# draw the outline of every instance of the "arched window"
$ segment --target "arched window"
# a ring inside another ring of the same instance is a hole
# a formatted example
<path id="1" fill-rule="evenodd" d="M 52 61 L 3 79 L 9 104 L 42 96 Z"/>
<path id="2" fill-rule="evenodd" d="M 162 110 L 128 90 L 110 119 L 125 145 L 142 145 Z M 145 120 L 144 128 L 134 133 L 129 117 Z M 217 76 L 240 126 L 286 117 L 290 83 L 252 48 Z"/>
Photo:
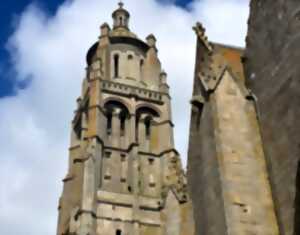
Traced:
<path id="1" fill-rule="evenodd" d="M 151 135 L 151 123 L 154 117 L 159 117 L 159 116 L 158 112 L 151 108 L 147 107 L 141 107 L 137 109 L 136 114 L 136 138 L 138 142 L 139 125 L 145 125 L 145 134 L 146 139 L 150 139 Z M 144 119 L 142 120 L 141 118 L 143 115 Z M 141 120 L 144 123 L 140 123 Z"/>
<path id="2" fill-rule="evenodd" d="M 123 17 L 119 17 L 119 25 L 122 26 L 123 26 Z"/>
<path id="3" fill-rule="evenodd" d="M 112 100 L 105 103 L 104 107 L 106 111 L 107 125 L 107 134 L 110 135 L 113 133 L 114 124 L 115 122 L 119 122 L 120 130 L 119 129 L 120 136 L 124 136 L 126 133 L 126 122 L 130 117 L 129 112 L 126 106 L 118 101 Z M 118 116 L 116 116 L 115 117 L 117 109 L 118 111 Z"/>
<path id="4" fill-rule="evenodd" d="M 119 76 L 119 55 L 117 54 L 115 55 L 114 56 L 114 78 L 118 78 Z"/>

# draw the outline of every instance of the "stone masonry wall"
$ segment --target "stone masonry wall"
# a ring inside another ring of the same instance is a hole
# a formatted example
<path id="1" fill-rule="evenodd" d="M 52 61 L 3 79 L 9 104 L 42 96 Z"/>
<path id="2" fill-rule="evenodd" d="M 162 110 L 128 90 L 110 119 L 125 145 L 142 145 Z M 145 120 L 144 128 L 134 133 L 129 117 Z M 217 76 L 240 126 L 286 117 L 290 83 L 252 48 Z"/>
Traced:
<path id="1" fill-rule="evenodd" d="M 299 178 L 299 170 L 300 144 L 300 127 L 299 123 L 300 115 L 300 69 L 299 65 L 300 57 L 300 1 L 296 0 L 251 0 L 251 12 L 249 22 L 249 29 L 247 39 L 247 47 L 245 55 L 245 66 L 248 87 L 251 89 L 258 99 L 259 116 L 265 153 L 267 160 L 269 173 L 274 201 L 280 229 L 281 235 L 295 235 L 300 234 L 299 226 L 300 222 L 299 209 Z"/>

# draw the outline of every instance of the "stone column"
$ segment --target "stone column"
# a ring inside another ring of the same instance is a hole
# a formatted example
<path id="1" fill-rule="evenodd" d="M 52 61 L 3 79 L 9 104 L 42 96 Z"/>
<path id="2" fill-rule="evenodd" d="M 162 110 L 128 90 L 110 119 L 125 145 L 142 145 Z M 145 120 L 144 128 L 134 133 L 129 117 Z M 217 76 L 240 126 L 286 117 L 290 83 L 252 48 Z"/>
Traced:
<path id="1" fill-rule="evenodd" d="M 140 169 L 140 162 L 138 154 L 139 149 L 139 145 L 134 145 L 130 153 L 128 161 L 128 169 L 129 175 L 128 175 L 131 180 L 129 183 L 132 189 L 133 197 L 134 195 L 133 212 L 133 235 L 139 235 L 139 223 L 137 222 L 139 219 L 139 204 L 140 206 L 139 200 L 140 188 L 139 190 Z M 136 139 L 137 135 L 139 135 L 136 130 L 136 115 L 132 113 L 129 122 L 130 129 L 128 130 L 129 134 L 129 143 L 132 144 L 137 142 Z"/>
<path id="2" fill-rule="evenodd" d="M 138 125 L 138 136 L 139 136 L 138 140 L 140 148 L 139 146 L 139 148 L 140 150 L 145 151 L 146 147 L 146 136 L 145 119 L 145 115 L 143 115 L 145 114 L 141 115 Z"/>
<path id="3" fill-rule="evenodd" d="M 112 146 L 117 147 L 119 147 L 120 143 L 120 127 L 121 129 L 120 116 L 119 118 L 121 110 L 120 108 L 114 108 L 112 116 L 112 139 L 111 137 Z"/>
<path id="4" fill-rule="evenodd" d="M 96 138 L 88 140 L 86 144 L 86 154 L 83 169 L 84 170 L 83 175 L 82 201 L 81 208 L 80 225 L 78 233 L 80 235 L 96 235 L 96 197 L 98 186 L 98 173 L 100 158 L 98 157 L 101 152 L 101 146 L 97 144 Z"/>

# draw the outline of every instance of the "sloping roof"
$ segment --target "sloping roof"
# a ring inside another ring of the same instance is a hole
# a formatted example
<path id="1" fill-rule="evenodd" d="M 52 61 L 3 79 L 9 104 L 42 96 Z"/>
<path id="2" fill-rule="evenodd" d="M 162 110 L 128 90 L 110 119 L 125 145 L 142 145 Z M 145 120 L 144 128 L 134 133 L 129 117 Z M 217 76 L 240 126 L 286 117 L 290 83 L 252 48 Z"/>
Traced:
<path id="1" fill-rule="evenodd" d="M 242 57 L 245 49 L 227 45 L 207 41 L 206 45 L 207 44 L 211 45 L 211 49 L 206 47 L 205 51 L 209 57 L 205 60 L 203 56 L 203 51 L 196 54 L 202 58 L 197 60 L 200 64 L 197 64 L 199 73 L 197 75 L 201 82 L 204 88 L 208 92 L 213 92 L 216 88 L 222 79 L 225 72 L 229 72 L 231 75 L 239 85 L 245 95 L 248 96 L 249 94 L 244 84 L 245 82 L 244 67 L 243 69 Z M 203 38 L 199 36 L 198 32 L 198 39 L 203 45 Z"/>
<path id="2" fill-rule="evenodd" d="M 242 57 L 245 49 L 232 46 L 220 44 L 218 43 L 213 43 L 214 47 L 214 54 L 218 54 L 218 55 L 222 56 L 223 60 L 224 60 L 223 63 L 227 65 L 228 68 L 233 72 L 235 76 L 243 81 L 245 80 L 244 69 L 243 70 Z"/>

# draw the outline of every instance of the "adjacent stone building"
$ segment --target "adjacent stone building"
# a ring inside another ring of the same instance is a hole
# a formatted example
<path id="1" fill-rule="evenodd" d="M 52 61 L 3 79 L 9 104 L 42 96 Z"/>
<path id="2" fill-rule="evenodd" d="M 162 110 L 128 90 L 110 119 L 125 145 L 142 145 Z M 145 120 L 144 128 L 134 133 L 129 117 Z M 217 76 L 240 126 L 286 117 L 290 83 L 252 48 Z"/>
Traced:
<path id="1" fill-rule="evenodd" d="M 247 77 L 247 85 L 257 97 L 261 130 L 268 167 L 277 216 L 278 216 L 280 231 L 282 235 L 300 235 L 300 166 L 299 162 L 300 156 L 300 69 L 299 65 L 300 57 L 300 1 L 294 0 L 277 1 L 267 0 L 252 0 L 248 34 L 246 42 L 247 44 L 245 55 L 245 69 Z"/>
<path id="2" fill-rule="evenodd" d="M 271 190 L 256 111 L 256 97 L 246 88 L 242 61 L 243 49 L 209 42 L 205 34 L 205 30 L 200 23 L 195 28 L 197 36 L 197 50 L 195 76 L 192 102 L 192 110 L 188 159 L 188 177 L 190 192 L 193 203 L 197 235 L 279 235 L 278 225 Z"/>
<path id="3" fill-rule="evenodd" d="M 129 30 L 129 14 L 121 2 L 119 7 L 113 14 L 113 29 L 107 24 L 101 25 L 101 34 L 99 41 L 92 46 L 87 55 L 87 68 L 86 77 L 83 82 L 81 95 L 77 102 L 78 106 L 73 120 L 69 161 L 69 170 L 64 182 L 63 192 L 59 205 L 59 217 L 57 235 L 193 235 L 194 228 L 191 204 L 188 196 L 186 179 L 181 164 L 180 157 L 174 146 L 169 89 L 167 82 L 167 75 L 162 69 L 157 53 L 156 40 L 153 35 L 149 35 L 145 43 Z"/>

